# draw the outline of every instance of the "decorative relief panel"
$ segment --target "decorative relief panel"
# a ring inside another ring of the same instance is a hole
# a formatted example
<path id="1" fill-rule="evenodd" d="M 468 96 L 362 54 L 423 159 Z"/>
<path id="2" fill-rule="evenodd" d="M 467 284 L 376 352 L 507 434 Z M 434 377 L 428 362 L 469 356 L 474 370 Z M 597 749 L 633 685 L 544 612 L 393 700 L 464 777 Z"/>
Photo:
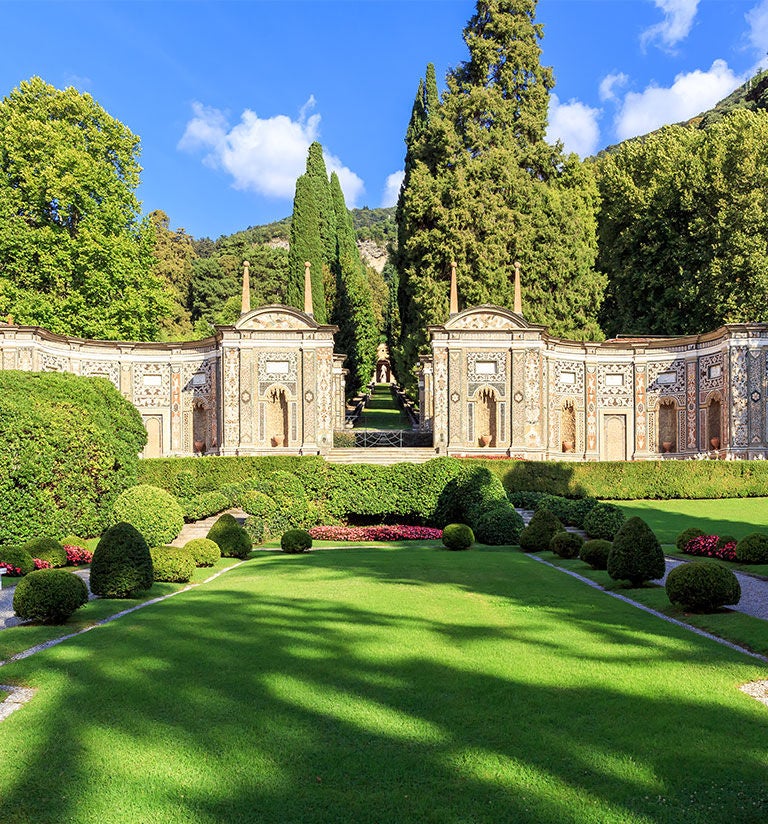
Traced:
<path id="1" fill-rule="evenodd" d="M 24 371 L 31 371 L 33 367 L 33 349 L 29 347 L 24 347 L 18 350 L 18 354 L 17 369 Z"/>
<path id="2" fill-rule="evenodd" d="M 724 362 L 722 352 L 700 358 L 699 363 L 699 388 L 701 395 L 701 402 L 703 403 L 704 396 L 708 393 L 715 390 L 723 392 L 725 378 L 724 371 Z"/>
<path id="3" fill-rule="evenodd" d="M 138 407 L 157 407 L 170 405 L 170 383 L 171 369 L 170 364 L 136 363 L 133 366 L 133 404 Z"/>
<path id="4" fill-rule="evenodd" d="M 521 327 L 516 324 L 507 316 L 498 313 L 490 312 L 476 312 L 466 317 L 449 322 L 446 326 L 452 329 L 483 330 L 507 330 Z"/>
<path id="5" fill-rule="evenodd" d="M 239 350 L 232 348 L 226 348 L 223 352 L 223 397 L 224 443 L 226 447 L 233 448 L 239 445 Z"/>
<path id="6" fill-rule="evenodd" d="M 438 440 L 442 439 L 444 443 L 447 424 L 448 396 L 448 352 L 444 349 L 438 349 L 434 354 L 434 425 L 433 429 Z"/>
<path id="7" fill-rule="evenodd" d="M 542 389 L 541 382 L 541 359 L 538 351 L 528 350 L 525 354 L 525 421 L 526 425 L 525 440 L 526 446 L 535 447 L 541 446 Z"/>
<path id="8" fill-rule="evenodd" d="M 696 419 L 697 405 L 697 365 L 695 361 L 688 361 L 686 368 L 687 376 L 686 399 L 686 424 L 687 436 L 685 440 L 678 441 L 678 443 L 686 443 L 686 448 L 691 450 L 696 449 L 697 445 Z"/>
<path id="9" fill-rule="evenodd" d="M 499 385 L 500 394 L 503 394 L 504 385 L 506 381 L 506 352 L 469 352 L 467 356 L 467 380 L 470 385 L 478 385 L 488 384 Z"/>
<path id="10" fill-rule="evenodd" d="M 633 387 L 632 383 L 633 367 L 631 363 L 602 365 L 597 366 L 597 393 L 599 397 L 601 406 L 613 408 L 618 407 L 628 407 L 632 406 Z"/>
<path id="11" fill-rule="evenodd" d="M 765 380 L 764 354 L 763 350 L 750 350 L 748 358 L 749 378 L 749 439 L 751 444 L 758 445 L 762 442 L 762 435 L 764 427 L 763 420 L 763 397 L 765 393 L 764 378 Z"/>
<path id="12" fill-rule="evenodd" d="M 290 314 L 279 311 L 271 311 L 269 312 L 264 312 L 246 320 L 242 326 L 238 325 L 239 329 L 265 330 L 291 330 L 306 329 L 310 328 L 305 320 Z"/>
<path id="13" fill-rule="evenodd" d="M 174 366 L 171 371 L 171 441 L 173 451 L 178 452 L 181 448 L 181 430 L 182 426 L 181 401 L 181 388 L 182 388 L 180 367 Z"/>
<path id="14" fill-rule="evenodd" d="M 647 408 L 646 391 L 647 381 L 646 367 L 643 365 L 637 365 L 635 372 L 635 448 L 637 452 L 645 452 L 648 446 L 647 441 Z"/>
<path id="15" fill-rule="evenodd" d="M 589 364 L 586 368 L 586 383 L 587 405 L 586 411 L 587 433 L 587 452 L 595 452 L 597 449 L 597 366 Z"/>
<path id="16" fill-rule="evenodd" d="M 730 355 L 730 371 L 731 379 L 730 383 L 732 396 L 731 402 L 732 442 L 733 447 L 747 447 L 749 442 L 749 414 L 748 405 L 749 401 L 748 382 L 747 348 L 742 346 L 731 348 Z"/>
<path id="17" fill-rule="evenodd" d="M 671 360 L 649 363 L 647 369 L 647 386 L 648 392 L 660 394 L 664 396 L 684 393 L 686 389 L 686 363 L 684 359 Z"/>
<path id="18" fill-rule="evenodd" d="M 522 444 L 524 440 L 524 424 L 525 408 L 524 410 L 525 396 L 523 390 L 525 386 L 525 352 L 516 350 L 513 354 L 513 362 L 512 371 L 513 375 L 512 386 L 513 391 L 512 424 L 512 441 L 517 444 Z"/>
<path id="19" fill-rule="evenodd" d="M 555 361 L 552 371 L 554 376 L 554 386 L 552 387 L 556 393 L 563 395 L 583 395 L 584 389 L 584 364 L 570 361 Z"/>
<path id="20" fill-rule="evenodd" d="M 457 403 L 451 403 L 448 410 L 449 418 L 449 423 L 448 430 L 450 443 L 457 443 L 465 440 L 461 431 L 461 406 Z M 457 351 L 451 351 L 449 354 L 449 385 L 456 387 L 461 379 L 461 353 Z"/>
<path id="21" fill-rule="evenodd" d="M 67 372 L 69 367 L 69 362 L 67 358 L 48 354 L 41 354 L 40 361 L 41 371 L 48 372 Z"/>
<path id="22" fill-rule="evenodd" d="M 118 390 L 120 387 L 120 365 L 116 362 L 108 362 L 89 360 L 80 362 L 80 375 L 87 377 L 100 377 L 107 378 Z"/>
<path id="23" fill-rule="evenodd" d="M 291 384 L 293 388 L 293 394 L 296 394 L 296 386 L 298 371 L 298 359 L 299 355 L 298 351 L 284 350 L 282 351 L 262 351 L 258 353 L 257 367 L 259 384 L 259 392 L 261 396 L 273 383 L 279 383 L 284 386 Z"/>
<path id="24" fill-rule="evenodd" d="M 317 378 L 318 436 L 327 438 L 331 436 L 333 427 L 332 420 L 333 405 L 332 384 L 333 353 L 331 349 L 317 350 L 316 356 L 317 362 Z"/>

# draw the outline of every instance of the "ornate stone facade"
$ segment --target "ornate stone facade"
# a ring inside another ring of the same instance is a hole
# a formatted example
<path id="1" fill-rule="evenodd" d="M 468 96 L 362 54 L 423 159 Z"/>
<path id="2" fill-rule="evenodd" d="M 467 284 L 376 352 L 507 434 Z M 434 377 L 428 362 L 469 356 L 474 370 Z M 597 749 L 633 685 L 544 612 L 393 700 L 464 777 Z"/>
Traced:
<path id="1" fill-rule="evenodd" d="M 444 325 L 430 327 L 433 355 L 421 357 L 420 395 L 423 430 L 432 429 L 434 444 L 442 454 L 501 454 L 530 459 L 601 460 L 657 459 L 661 457 L 691 458 L 703 453 L 728 458 L 768 458 L 768 324 L 731 324 L 708 334 L 671 338 L 626 338 L 597 343 L 562 340 L 551 337 L 542 326 L 528 323 L 521 315 L 499 307 L 483 306 L 452 314 Z M 480 424 L 494 433 L 484 439 L 479 428 Z"/>
<path id="2" fill-rule="evenodd" d="M 290 307 L 273 304 L 243 314 L 233 326 L 219 327 L 215 336 L 204 340 L 180 343 L 144 343 L 91 341 L 52 334 L 43 329 L 0 323 L 0 365 L 4 369 L 65 372 L 109 379 L 140 412 L 149 436 L 144 457 L 201 454 L 249 455 L 280 451 L 295 454 L 324 453 L 333 447 L 333 429 L 344 423 L 345 357 L 333 353 L 333 338 L 337 327 L 317 324 L 312 317 Z"/>

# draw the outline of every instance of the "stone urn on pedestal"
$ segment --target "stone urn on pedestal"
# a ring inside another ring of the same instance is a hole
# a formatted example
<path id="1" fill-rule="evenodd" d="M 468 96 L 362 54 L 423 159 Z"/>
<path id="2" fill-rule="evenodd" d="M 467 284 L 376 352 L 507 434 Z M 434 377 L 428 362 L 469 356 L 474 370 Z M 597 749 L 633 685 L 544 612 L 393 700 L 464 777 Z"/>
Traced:
<path id="1" fill-rule="evenodd" d="M 271 436 L 271 443 L 273 447 L 283 447 L 284 445 L 285 436 L 281 434 Z"/>
<path id="2" fill-rule="evenodd" d="M 720 444 L 721 442 L 719 437 L 714 437 L 710 438 L 710 444 L 712 448 L 712 449 L 716 451 L 720 449 Z"/>
<path id="3" fill-rule="evenodd" d="M 487 447 L 491 444 L 492 436 L 489 434 L 484 434 L 480 436 L 480 445 L 483 447 Z"/>

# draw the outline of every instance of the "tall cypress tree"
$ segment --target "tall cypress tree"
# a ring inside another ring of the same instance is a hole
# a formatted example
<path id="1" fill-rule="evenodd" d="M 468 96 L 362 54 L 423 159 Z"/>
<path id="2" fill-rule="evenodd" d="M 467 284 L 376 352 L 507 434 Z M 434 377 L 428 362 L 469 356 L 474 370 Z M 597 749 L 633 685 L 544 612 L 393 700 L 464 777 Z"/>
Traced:
<path id="1" fill-rule="evenodd" d="M 378 334 L 370 285 L 367 279 L 356 242 L 351 216 L 346 206 L 338 177 L 335 172 L 331 176 L 330 189 L 335 217 L 336 260 L 334 265 L 337 301 L 334 319 L 340 329 L 336 346 L 348 355 L 346 365 L 349 370 L 347 388 L 353 394 L 369 381 L 374 369 Z"/>
<path id="2" fill-rule="evenodd" d="M 417 352 L 426 348 L 426 325 L 446 321 L 450 262 L 457 261 L 460 300 L 465 306 L 489 302 L 513 308 L 512 263 L 517 258 L 523 263 L 523 310 L 527 319 L 548 325 L 554 334 L 582 339 L 601 337 L 596 318 L 606 280 L 595 271 L 597 191 L 592 173 L 573 155 L 565 156 L 560 145 L 550 146 L 544 141 L 549 92 L 553 85 L 552 70 L 540 66 L 542 27 L 534 22 L 536 0 L 480 0 L 464 34 L 470 58 L 447 75 L 448 89 L 436 111 L 427 111 L 425 130 L 410 149 L 413 160 L 399 206 L 401 340 L 398 353 L 399 370 L 413 365 Z M 409 132 L 417 134 L 420 114 L 415 105 Z"/>
<path id="3" fill-rule="evenodd" d="M 335 230 L 329 184 L 322 154 L 322 146 L 314 142 L 309 149 L 306 173 L 297 179 L 291 227 L 289 257 L 289 282 L 286 292 L 286 303 L 303 309 L 304 265 L 307 260 L 311 265 L 311 274 L 314 318 L 319 323 L 326 323 L 328 316 L 324 287 L 326 278 L 323 274 L 330 272 L 331 263 L 335 255 Z"/>

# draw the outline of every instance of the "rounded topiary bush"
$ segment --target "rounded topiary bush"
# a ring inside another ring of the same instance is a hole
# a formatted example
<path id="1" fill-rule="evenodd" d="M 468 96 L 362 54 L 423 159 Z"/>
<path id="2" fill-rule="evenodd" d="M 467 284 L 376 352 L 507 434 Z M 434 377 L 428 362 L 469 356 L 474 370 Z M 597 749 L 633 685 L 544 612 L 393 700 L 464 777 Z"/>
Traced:
<path id="1" fill-rule="evenodd" d="M 607 540 L 613 540 L 616 534 L 625 522 L 626 518 L 621 509 L 615 505 L 606 503 L 598 503 L 588 512 L 584 519 L 584 529 L 590 538 L 599 538 Z"/>
<path id="2" fill-rule="evenodd" d="M 243 527 L 236 525 L 225 528 L 216 534 L 215 543 L 217 543 L 220 549 L 222 557 L 229 557 L 241 559 L 245 559 L 252 550 L 252 545 L 250 537 Z"/>
<path id="3" fill-rule="evenodd" d="M 217 543 L 207 538 L 197 538 L 189 541 L 184 545 L 184 549 L 189 552 L 196 567 L 209 567 L 214 565 L 221 557 L 221 551 Z"/>
<path id="4" fill-rule="evenodd" d="M 740 584 L 733 572 L 721 564 L 713 561 L 698 561 L 681 564 L 670 571 L 667 577 L 665 588 L 670 601 L 688 611 L 697 612 L 708 612 L 716 610 L 723 606 L 737 604 L 741 596 Z"/>
<path id="5" fill-rule="evenodd" d="M 60 624 L 65 622 L 74 612 L 88 602 L 88 590 L 84 581 L 73 573 L 58 569 L 42 569 L 28 573 L 17 585 L 13 599 L 13 608 L 18 617 L 27 620 L 34 620 L 50 624 Z"/>
<path id="6" fill-rule="evenodd" d="M 693 538 L 699 537 L 705 535 L 706 533 L 697 527 L 690 527 L 679 534 L 675 540 L 675 544 L 678 551 L 684 552 L 687 545 Z"/>
<path id="7" fill-rule="evenodd" d="M 592 539 L 584 542 L 579 552 L 579 558 L 594 569 L 601 570 L 606 570 L 608 558 L 613 542 L 602 539 Z"/>
<path id="8" fill-rule="evenodd" d="M 163 489 L 150 485 L 142 484 L 128 489 L 119 496 L 115 502 L 113 510 L 113 518 L 115 522 L 122 522 L 131 524 L 139 531 L 150 546 L 162 545 L 171 541 L 178 535 L 184 525 L 184 514 L 181 506 L 174 496 Z"/>
<path id="9" fill-rule="evenodd" d="M 292 529 L 285 531 L 281 537 L 281 549 L 287 553 L 301 553 L 307 550 L 311 549 L 313 541 L 311 536 L 305 530 L 297 529 Z"/>
<path id="10" fill-rule="evenodd" d="M 516 545 L 524 526 L 523 518 L 510 503 L 503 502 L 482 512 L 476 524 L 474 532 L 478 542 L 489 545 Z"/>
<path id="11" fill-rule="evenodd" d="M 469 549 L 474 542 L 475 538 L 473 531 L 468 525 L 460 523 L 453 523 L 445 526 L 443 530 L 442 542 L 447 549 L 456 551 Z"/>
<path id="12" fill-rule="evenodd" d="M 607 572 L 613 580 L 628 580 L 632 586 L 639 586 L 645 581 L 663 578 L 665 570 L 665 560 L 661 546 L 656 536 L 647 524 L 638 517 L 632 517 L 619 529 L 614 538 L 613 545 L 608 557 Z"/>
<path id="13" fill-rule="evenodd" d="M 583 538 L 577 534 L 566 530 L 555 533 L 551 540 L 550 545 L 550 550 L 560 557 L 566 559 L 570 559 L 578 557 L 581 548 L 584 542 Z"/>
<path id="14" fill-rule="evenodd" d="M 570 501 L 570 508 L 569 515 L 571 523 L 580 529 L 584 529 L 584 523 L 587 516 L 599 502 L 596 498 L 590 497 L 585 497 Z"/>
<path id="15" fill-rule="evenodd" d="M 552 538 L 554 534 L 563 530 L 563 525 L 557 517 L 550 510 L 539 509 L 533 515 L 528 525 L 520 534 L 519 543 L 524 552 L 533 552 L 549 549 Z"/>
<path id="16" fill-rule="evenodd" d="M 550 494 L 544 494 L 538 501 L 535 507 L 536 511 L 543 509 L 549 510 L 564 524 L 569 524 L 573 521 L 571 517 L 573 501 L 562 496 Z"/>
<path id="17" fill-rule="evenodd" d="M 130 524 L 121 522 L 109 528 L 102 536 L 94 552 L 91 565 L 90 586 L 93 593 L 100 596 L 110 598 L 126 598 L 135 596 L 139 592 L 150 589 L 153 582 L 153 567 L 149 546 L 140 532 Z"/>
<path id="18" fill-rule="evenodd" d="M 28 552 L 33 559 L 36 558 L 49 563 L 54 567 L 64 567 L 67 563 L 67 557 L 66 552 L 62 544 L 54 538 L 40 537 L 31 539 L 24 544 L 22 548 Z"/>
<path id="19" fill-rule="evenodd" d="M 195 564 L 192 554 L 184 548 L 165 546 L 151 548 L 150 552 L 152 560 L 154 581 L 180 583 L 189 581 L 195 571 Z"/>
<path id="20" fill-rule="evenodd" d="M 35 570 L 34 561 L 32 557 L 25 549 L 18 547 L 5 547 L 0 549 L 0 564 L 10 568 L 6 574 L 12 577 L 24 576 Z"/>
<path id="21" fill-rule="evenodd" d="M 224 513 L 215 521 L 209 530 L 206 537 L 218 544 L 217 536 L 231 528 L 240 526 L 237 520 L 231 513 Z"/>
<path id="22" fill-rule="evenodd" d="M 768 535 L 761 533 L 752 533 L 739 541 L 736 546 L 736 561 L 741 563 L 750 564 L 768 564 Z"/>

